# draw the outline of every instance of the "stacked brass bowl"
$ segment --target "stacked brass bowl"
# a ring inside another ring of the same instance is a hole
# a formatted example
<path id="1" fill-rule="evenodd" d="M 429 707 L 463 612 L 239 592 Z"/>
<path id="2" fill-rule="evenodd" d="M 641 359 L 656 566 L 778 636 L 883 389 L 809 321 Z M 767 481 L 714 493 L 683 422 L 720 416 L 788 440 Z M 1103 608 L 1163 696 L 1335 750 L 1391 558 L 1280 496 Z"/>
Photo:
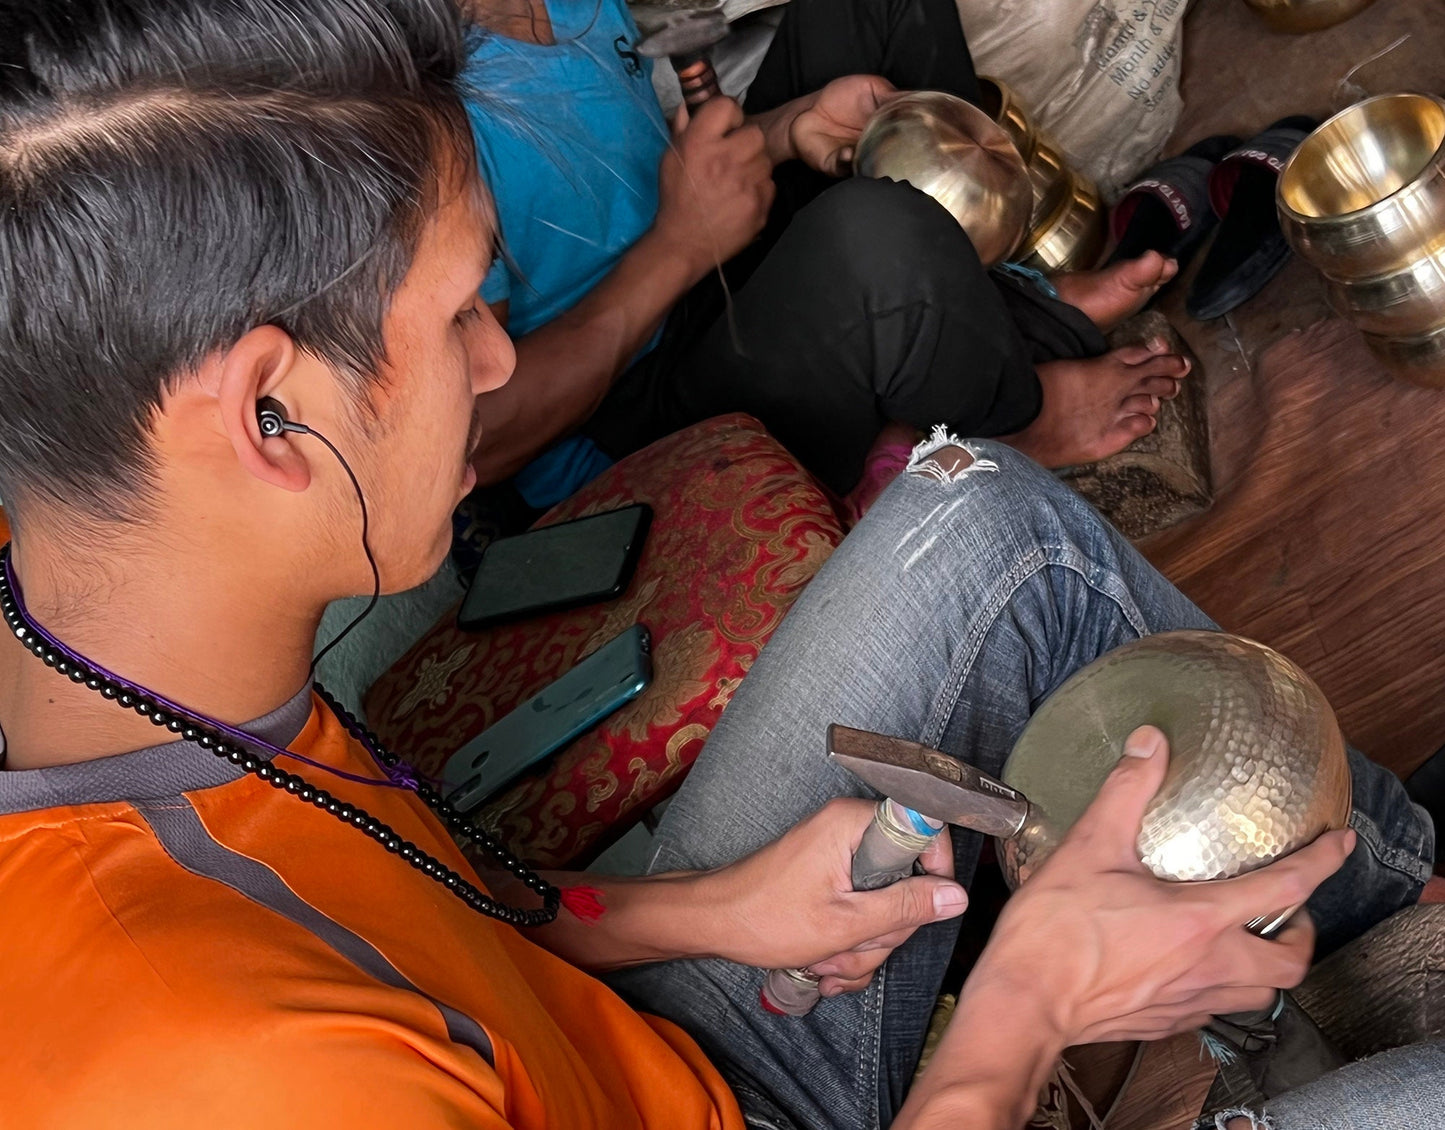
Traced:
<path id="1" fill-rule="evenodd" d="M 1032 206 L 1029 229 L 1014 257 L 1023 265 L 1048 273 L 1084 269 L 1095 265 L 1106 241 L 1105 211 L 1096 188 L 1086 176 L 1070 168 L 1054 142 L 1034 124 L 1012 90 L 998 79 L 979 77 L 983 109 L 1003 128 L 1015 145 L 1026 166 L 1032 190 Z"/>
<path id="2" fill-rule="evenodd" d="M 1105 215 L 1097 190 L 1089 180 L 1068 167 L 1055 145 L 1034 126 L 1010 90 L 997 80 L 982 79 L 984 109 L 943 92 L 917 91 L 891 98 L 876 111 L 859 137 L 853 162 L 856 175 L 904 181 L 936 198 L 967 231 L 982 262 L 987 268 L 1009 259 L 1048 274 L 1094 266 L 1105 243 Z"/>
<path id="3" fill-rule="evenodd" d="M 1295 251 L 1323 274 L 1331 306 L 1359 327 L 1371 349 L 1387 368 L 1403 378 L 1428 387 L 1445 387 L 1445 100 L 1431 95 L 1405 93 L 1377 96 L 1351 106 L 1319 127 L 1293 154 L 1279 180 L 1277 199 L 1282 228 Z"/>

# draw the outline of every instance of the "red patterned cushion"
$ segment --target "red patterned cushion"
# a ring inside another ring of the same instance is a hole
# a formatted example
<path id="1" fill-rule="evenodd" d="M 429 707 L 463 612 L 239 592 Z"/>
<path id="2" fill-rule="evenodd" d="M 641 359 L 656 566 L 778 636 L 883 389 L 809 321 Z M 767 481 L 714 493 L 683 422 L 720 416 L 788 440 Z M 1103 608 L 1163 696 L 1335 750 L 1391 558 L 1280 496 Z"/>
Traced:
<path id="1" fill-rule="evenodd" d="M 793 601 L 841 539 L 842 531 L 827 497 L 802 467 L 750 417 L 735 413 L 696 425 L 632 455 L 544 516 L 540 526 L 642 501 L 653 507 L 654 519 L 631 586 L 618 600 L 475 633 L 461 632 L 450 613 L 375 683 L 365 699 L 368 718 L 385 743 L 429 775 L 438 776 L 446 759 L 467 741 L 633 623 L 647 624 L 653 639 L 654 682 L 640 697 L 561 752 L 541 776 L 522 780 L 483 809 L 483 820 L 534 865 L 559 866 L 584 862 L 677 787 L 736 687 Z"/>

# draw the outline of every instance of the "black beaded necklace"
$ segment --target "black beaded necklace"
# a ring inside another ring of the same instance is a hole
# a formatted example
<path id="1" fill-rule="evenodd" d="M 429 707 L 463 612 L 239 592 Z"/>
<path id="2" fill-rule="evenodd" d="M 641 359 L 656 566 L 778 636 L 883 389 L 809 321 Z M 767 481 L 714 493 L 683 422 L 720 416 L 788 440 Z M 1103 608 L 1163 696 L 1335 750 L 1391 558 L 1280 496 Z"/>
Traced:
<path id="1" fill-rule="evenodd" d="M 431 784 L 419 778 L 318 683 L 314 690 L 387 774 L 388 781 L 370 783 L 410 788 L 435 813 L 451 834 L 465 837 L 487 852 L 504 870 L 542 898 L 542 906 L 528 910 L 497 902 L 455 871 L 359 807 L 339 799 L 304 778 L 250 752 L 225 732 L 231 729 L 119 677 L 62 643 L 30 617 L 12 570 L 9 544 L 0 549 L 0 611 L 8 627 L 26 648 L 49 667 L 190 742 L 208 750 L 238 768 L 351 825 L 447 889 L 478 913 L 514 926 L 542 926 L 556 919 L 562 895 L 559 889 L 527 868 L 520 860 L 447 802 Z"/>

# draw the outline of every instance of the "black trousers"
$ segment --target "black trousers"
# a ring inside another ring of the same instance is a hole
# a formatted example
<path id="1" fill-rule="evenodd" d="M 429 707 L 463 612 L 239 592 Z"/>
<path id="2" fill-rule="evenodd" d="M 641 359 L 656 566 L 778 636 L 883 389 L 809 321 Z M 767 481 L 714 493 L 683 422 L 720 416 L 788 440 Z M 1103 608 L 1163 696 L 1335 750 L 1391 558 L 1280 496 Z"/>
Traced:
<path id="1" fill-rule="evenodd" d="M 615 459 L 686 425 L 733 410 L 752 413 L 826 485 L 841 495 L 858 482 L 868 448 L 890 419 L 922 428 L 941 422 L 962 435 L 1006 435 L 1031 423 L 1042 401 L 1034 364 L 1051 359 L 1097 355 L 1105 350 L 1104 338 L 1082 313 L 1009 276 L 985 272 L 966 234 L 944 208 L 907 184 L 859 178 L 836 182 L 794 161 L 775 170 L 778 196 L 762 237 L 687 294 L 669 316 L 659 346 L 624 373 L 584 432 Z M 847 74 L 879 73 L 901 89 L 941 89 L 977 101 L 977 81 L 953 0 L 790 0 L 774 41 L 746 98 L 749 112 L 768 110 Z"/>

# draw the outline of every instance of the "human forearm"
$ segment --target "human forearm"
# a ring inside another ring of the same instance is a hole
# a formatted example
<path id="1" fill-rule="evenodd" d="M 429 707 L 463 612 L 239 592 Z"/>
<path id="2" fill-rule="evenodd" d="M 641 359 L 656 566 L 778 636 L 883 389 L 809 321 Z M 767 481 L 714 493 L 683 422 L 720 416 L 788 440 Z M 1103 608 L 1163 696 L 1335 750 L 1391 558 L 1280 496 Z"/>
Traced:
<path id="1" fill-rule="evenodd" d="M 664 235 L 650 230 L 624 255 L 610 274 L 570 310 L 516 341 L 516 372 L 508 384 L 481 397 L 481 411 L 486 431 L 473 461 L 480 482 L 487 483 L 508 478 L 559 437 L 575 429 L 595 411 L 618 376 L 656 332 L 671 308 L 707 270 L 695 257 L 680 252 Z"/>
<path id="2" fill-rule="evenodd" d="M 723 956 L 716 949 L 729 932 L 722 924 L 727 915 L 726 895 L 716 889 L 715 872 L 676 872 L 640 878 L 619 878 L 571 874 L 548 874 L 549 880 L 563 887 L 579 883 L 595 890 L 603 913 L 592 921 L 566 912 L 534 935 L 539 944 L 578 967 L 598 971 L 682 958 Z"/>
<path id="3" fill-rule="evenodd" d="M 1066 1045 L 1055 1023 L 1029 983 L 1008 984 L 981 966 L 964 986 L 956 1011 L 929 1064 L 893 1123 L 895 1130 L 951 1130 L 963 1126 L 971 1130 L 1018 1130 L 1033 1111 L 1038 1092 Z"/>
<path id="4" fill-rule="evenodd" d="M 759 968 L 810 966 L 821 976 L 824 995 L 861 987 L 891 950 L 917 926 L 959 915 L 966 904 L 965 892 L 949 878 L 953 858 L 947 834 L 938 836 L 920 859 L 927 875 L 911 877 L 880 891 L 854 891 L 851 879 L 851 858 L 873 817 L 874 802 L 839 798 L 798 824 L 777 840 L 728 865 L 707 871 L 680 872 L 626 880 L 568 873 L 548 876 L 557 887 L 595 887 L 601 915 L 564 911 L 554 923 L 528 936 L 580 967 L 600 970 L 671 959 L 716 957 Z M 524 897 L 522 893 L 486 877 L 500 897 Z"/>

